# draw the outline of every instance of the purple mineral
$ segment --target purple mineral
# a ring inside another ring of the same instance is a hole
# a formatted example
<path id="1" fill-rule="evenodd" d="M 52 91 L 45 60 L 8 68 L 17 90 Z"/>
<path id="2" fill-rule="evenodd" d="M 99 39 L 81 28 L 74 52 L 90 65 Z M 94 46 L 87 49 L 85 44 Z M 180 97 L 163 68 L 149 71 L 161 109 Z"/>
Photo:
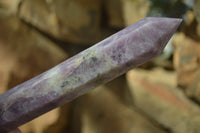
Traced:
<path id="1" fill-rule="evenodd" d="M 0 95 L 0 133 L 4 133 L 13 129 L 55 108 L 68 102 L 98 86 L 111 80 L 116 77 L 121 75 L 131 69 L 159 55 L 173 34 L 174 34 L 181 22 L 181 19 L 167 18 L 157 18 L 149 17 L 141 20 L 115 34 L 111 36 L 91 47 L 47 71 L 19 85 Z"/>

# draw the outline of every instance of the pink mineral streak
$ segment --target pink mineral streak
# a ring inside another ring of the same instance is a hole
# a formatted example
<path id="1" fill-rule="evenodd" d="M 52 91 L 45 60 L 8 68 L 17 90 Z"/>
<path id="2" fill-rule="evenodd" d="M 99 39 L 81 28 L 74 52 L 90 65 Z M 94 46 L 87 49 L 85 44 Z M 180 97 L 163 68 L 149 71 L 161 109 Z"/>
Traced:
<path id="1" fill-rule="evenodd" d="M 13 129 L 57 107 L 74 99 L 79 96 L 84 94 L 92 89 L 113 79 L 114 78 L 123 74 L 129 70 L 142 64 L 159 55 L 162 51 L 169 40 L 176 31 L 182 20 L 173 18 L 159 18 L 149 17 L 143 19 L 124 29 L 89 48 L 74 56 L 60 64 L 49 70 L 19 85 L 0 95 L 0 133 L 4 133 Z"/>

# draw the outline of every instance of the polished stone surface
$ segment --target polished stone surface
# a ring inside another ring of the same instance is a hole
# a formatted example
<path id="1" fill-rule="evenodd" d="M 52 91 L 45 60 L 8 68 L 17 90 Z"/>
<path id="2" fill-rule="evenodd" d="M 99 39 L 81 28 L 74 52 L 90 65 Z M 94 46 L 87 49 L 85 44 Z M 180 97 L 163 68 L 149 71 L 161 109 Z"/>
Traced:
<path id="1" fill-rule="evenodd" d="M 27 81 L 11 89 L 0 96 L 0 132 L 8 131 L 17 127 L 33 119 L 38 116 L 51 110 L 65 103 L 70 101 L 96 87 L 111 80 L 116 77 L 139 65 L 148 61 L 154 57 L 159 55 L 173 34 L 174 34 L 182 20 L 181 19 L 165 18 L 156 18 L 150 17 L 141 20 L 115 34 L 93 46 L 82 52 L 34 78 Z"/>

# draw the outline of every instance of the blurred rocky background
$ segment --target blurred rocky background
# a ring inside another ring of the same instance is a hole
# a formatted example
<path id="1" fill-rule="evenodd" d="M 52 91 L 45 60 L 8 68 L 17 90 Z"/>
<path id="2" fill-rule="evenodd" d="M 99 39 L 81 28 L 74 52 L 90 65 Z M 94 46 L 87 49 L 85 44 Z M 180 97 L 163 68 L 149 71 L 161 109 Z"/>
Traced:
<path id="1" fill-rule="evenodd" d="M 200 133 L 200 0 L 0 0 L 0 94 L 11 88 L 45 71 L 72 56 L 96 43 L 127 26 L 147 16 L 168 17 L 182 18 L 183 22 L 173 37 L 169 42 L 163 53 L 157 58 L 104 85 L 103 85 L 67 104 L 31 121 L 20 127 L 22 133 Z"/>

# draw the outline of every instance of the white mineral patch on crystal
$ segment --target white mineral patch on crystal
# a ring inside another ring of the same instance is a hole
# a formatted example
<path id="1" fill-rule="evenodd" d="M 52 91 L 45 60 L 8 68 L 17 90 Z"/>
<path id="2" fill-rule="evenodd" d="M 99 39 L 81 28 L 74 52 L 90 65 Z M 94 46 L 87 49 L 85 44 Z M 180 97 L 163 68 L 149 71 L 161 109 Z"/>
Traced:
<path id="1" fill-rule="evenodd" d="M 43 79 L 48 79 L 60 74 L 61 74 L 61 70 L 60 67 L 57 66 L 53 68 L 48 71 L 44 74 Z"/>

